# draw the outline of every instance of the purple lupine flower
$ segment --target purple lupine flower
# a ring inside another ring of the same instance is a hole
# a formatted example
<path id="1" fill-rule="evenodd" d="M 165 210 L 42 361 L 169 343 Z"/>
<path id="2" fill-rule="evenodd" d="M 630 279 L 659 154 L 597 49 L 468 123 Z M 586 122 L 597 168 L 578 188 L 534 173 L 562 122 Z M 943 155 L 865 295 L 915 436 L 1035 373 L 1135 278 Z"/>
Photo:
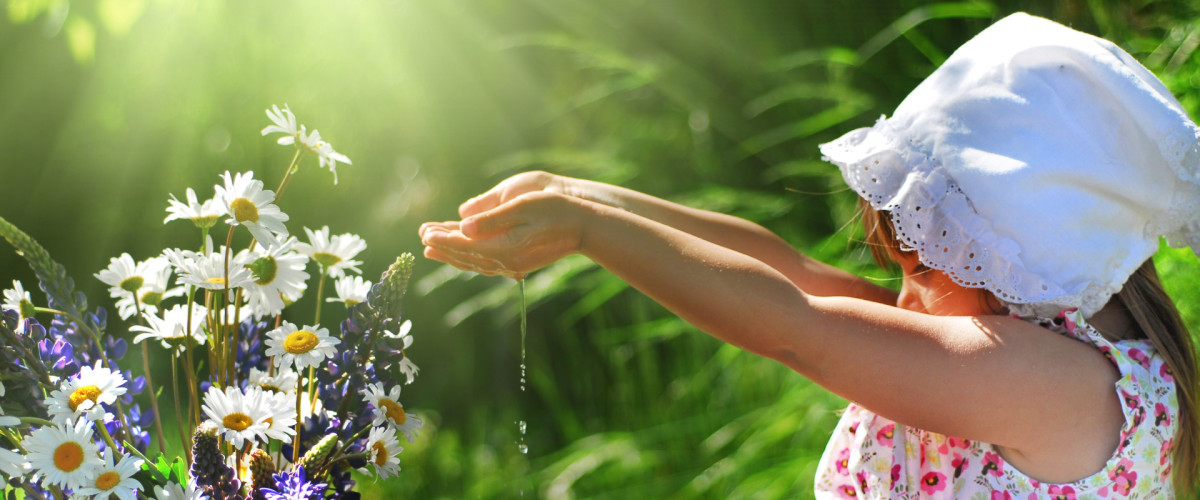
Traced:
<path id="1" fill-rule="evenodd" d="M 307 480 L 304 466 L 298 466 L 294 472 L 281 472 L 274 475 L 276 484 L 275 488 L 261 488 L 261 492 L 267 500 L 318 500 L 323 498 L 328 485 L 327 483 L 314 483 Z"/>
<path id="2" fill-rule="evenodd" d="M 54 340 L 50 338 L 45 338 L 38 342 L 39 353 L 50 371 L 61 377 L 66 378 L 74 375 L 80 371 L 80 364 L 75 360 L 74 351 L 74 346 L 67 341 L 61 338 Z"/>

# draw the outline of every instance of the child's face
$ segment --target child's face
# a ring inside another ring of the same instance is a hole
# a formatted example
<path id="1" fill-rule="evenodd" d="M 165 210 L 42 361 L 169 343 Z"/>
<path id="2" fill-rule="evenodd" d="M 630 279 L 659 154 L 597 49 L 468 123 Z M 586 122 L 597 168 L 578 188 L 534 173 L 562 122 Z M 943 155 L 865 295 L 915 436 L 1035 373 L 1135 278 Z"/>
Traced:
<path id="1" fill-rule="evenodd" d="M 989 301 L 995 300 L 990 293 L 982 289 L 962 287 L 941 271 L 929 268 L 920 263 L 915 252 L 906 252 L 896 257 L 903 271 L 903 283 L 897 302 L 898 307 L 927 314 L 943 316 L 966 316 L 996 313 Z"/>

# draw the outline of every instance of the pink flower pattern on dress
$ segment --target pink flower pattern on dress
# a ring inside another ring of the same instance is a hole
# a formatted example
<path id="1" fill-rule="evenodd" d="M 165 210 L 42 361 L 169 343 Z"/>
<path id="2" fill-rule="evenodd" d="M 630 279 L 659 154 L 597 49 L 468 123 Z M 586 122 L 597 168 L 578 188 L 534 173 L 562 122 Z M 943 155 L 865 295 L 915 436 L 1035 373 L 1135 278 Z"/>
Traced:
<path id="1" fill-rule="evenodd" d="M 1047 489 L 1047 494 L 1050 495 L 1053 500 L 1076 500 L 1076 496 L 1074 488 L 1068 485 L 1052 485 Z"/>
<path id="2" fill-rule="evenodd" d="M 1141 364 L 1144 369 L 1149 370 L 1151 362 L 1149 358 L 1142 350 L 1135 348 L 1128 350 L 1129 357 Z"/>
<path id="3" fill-rule="evenodd" d="M 838 474 L 843 475 L 848 475 L 849 471 L 848 466 L 850 454 L 850 450 L 846 448 L 838 455 L 838 459 L 836 465 Z"/>
<path id="4" fill-rule="evenodd" d="M 883 446 L 889 447 L 893 446 L 894 432 L 895 424 L 889 424 L 881 429 L 876 434 L 877 441 Z"/>
<path id="5" fill-rule="evenodd" d="M 944 474 L 937 472 L 928 472 L 921 478 L 921 491 L 927 495 L 931 495 L 946 488 L 946 477 Z"/>
<path id="6" fill-rule="evenodd" d="M 1173 378 L 1163 359 L 1148 340 L 1124 340 L 1112 343 L 1100 336 L 1077 311 L 1067 310 L 1054 319 L 1030 318 L 1025 320 L 1054 332 L 1095 346 L 1118 370 L 1121 377 L 1115 385 L 1125 419 L 1116 453 L 1103 471 L 1070 483 L 1040 483 L 1006 462 L 993 445 L 906 427 L 853 404 L 841 417 L 819 466 L 815 487 L 817 498 L 921 499 L 930 498 L 964 498 L 1001 500 L 1101 498 L 1107 500 L 1166 498 L 1173 496 L 1171 477 L 1173 439 L 1178 425 L 1178 409 Z"/>
<path id="7" fill-rule="evenodd" d="M 994 476 L 1001 476 L 1003 473 L 1003 463 L 998 454 L 990 452 L 984 452 L 983 463 L 984 463 L 982 471 L 985 474 L 991 474 Z"/>
<path id="8" fill-rule="evenodd" d="M 1171 420 L 1170 413 L 1166 406 L 1160 402 L 1155 404 L 1155 425 L 1160 426 L 1164 425 L 1169 427 L 1171 424 Z"/>

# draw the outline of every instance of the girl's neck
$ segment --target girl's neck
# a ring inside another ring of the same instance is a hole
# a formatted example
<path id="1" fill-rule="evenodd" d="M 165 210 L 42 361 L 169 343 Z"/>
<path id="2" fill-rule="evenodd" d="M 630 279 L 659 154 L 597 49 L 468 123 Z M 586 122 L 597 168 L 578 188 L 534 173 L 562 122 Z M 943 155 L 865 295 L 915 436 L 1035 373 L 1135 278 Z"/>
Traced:
<path id="1" fill-rule="evenodd" d="M 1146 336 L 1138 331 L 1137 325 L 1129 312 L 1119 300 L 1114 299 L 1098 312 L 1088 319 L 1089 323 L 1107 339 L 1113 341 L 1141 338 Z"/>

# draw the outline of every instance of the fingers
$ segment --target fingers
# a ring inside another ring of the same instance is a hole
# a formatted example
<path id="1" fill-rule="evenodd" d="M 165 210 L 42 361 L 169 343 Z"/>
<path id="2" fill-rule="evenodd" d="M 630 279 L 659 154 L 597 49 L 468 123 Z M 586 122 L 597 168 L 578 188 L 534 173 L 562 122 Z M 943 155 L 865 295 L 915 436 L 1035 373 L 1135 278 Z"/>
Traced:
<path id="1" fill-rule="evenodd" d="M 491 210 L 511 200 L 524 194 L 545 189 L 555 181 L 556 176 L 542 171 L 532 171 L 518 174 L 506 179 L 488 191 L 461 204 L 459 208 L 459 214 L 461 218 L 465 219 L 474 215 Z"/>
<path id="2" fill-rule="evenodd" d="M 490 276 L 503 276 L 518 279 L 523 278 L 523 274 L 507 268 L 497 261 L 472 252 L 464 252 L 443 247 L 427 246 L 424 251 L 424 255 L 428 258 L 451 265 L 460 269 Z"/>
<path id="3" fill-rule="evenodd" d="M 501 204 L 502 200 L 502 189 L 498 186 L 484 193 L 461 204 L 458 209 L 459 214 L 461 218 L 465 219 L 473 215 L 489 210 Z"/>
<path id="4" fill-rule="evenodd" d="M 525 218 L 514 215 L 512 210 L 501 208 L 497 208 L 481 214 L 464 219 L 458 228 L 461 233 L 468 238 L 484 238 L 511 230 L 525 223 Z"/>
<path id="5" fill-rule="evenodd" d="M 457 221 L 449 221 L 445 222 L 428 222 L 421 225 L 418 231 L 419 237 L 424 238 L 425 234 L 430 231 L 454 231 L 459 230 L 460 223 Z"/>

